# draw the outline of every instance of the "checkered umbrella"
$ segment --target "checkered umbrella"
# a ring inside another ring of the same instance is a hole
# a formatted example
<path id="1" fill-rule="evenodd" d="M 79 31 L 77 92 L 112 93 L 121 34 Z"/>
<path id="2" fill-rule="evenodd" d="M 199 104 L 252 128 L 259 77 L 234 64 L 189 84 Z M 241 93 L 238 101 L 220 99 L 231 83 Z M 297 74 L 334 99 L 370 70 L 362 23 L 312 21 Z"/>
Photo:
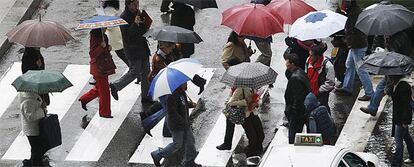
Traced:
<path id="1" fill-rule="evenodd" d="M 221 80 L 221 82 L 222 82 L 232 87 L 247 87 L 255 89 L 257 89 L 261 87 L 266 85 L 273 84 L 275 81 L 278 74 L 272 69 L 268 66 L 265 65 L 261 63 L 243 63 L 233 66 L 231 66 L 224 74 Z"/>

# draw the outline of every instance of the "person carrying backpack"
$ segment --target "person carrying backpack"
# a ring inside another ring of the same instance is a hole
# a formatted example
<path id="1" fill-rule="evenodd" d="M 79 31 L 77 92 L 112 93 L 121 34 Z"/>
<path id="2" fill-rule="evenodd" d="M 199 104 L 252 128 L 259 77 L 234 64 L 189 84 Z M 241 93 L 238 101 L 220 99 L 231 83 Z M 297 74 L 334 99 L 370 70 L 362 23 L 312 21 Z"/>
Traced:
<path id="1" fill-rule="evenodd" d="M 334 89 L 335 83 L 335 74 L 334 67 L 329 58 L 323 56 L 326 47 L 323 47 L 327 44 L 323 43 L 319 43 L 321 44 L 316 44 L 312 46 L 309 52 L 309 57 L 306 62 L 305 67 L 305 71 L 309 79 L 312 93 L 316 96 L 321 104 L 327 107 L 328 111 L 331 111 L 328 104 L 329 98 L 329 93 Z"/>
<path id="2" fill-rule="evenodd" d="M 322 135 L 324 145 L 325 144 L 333 144 L 332 139 L 334 138 L 332 137 L 336 135 L 336 129 L 333 121 L 326 107 L 320 104 L 316 97 L 313 93 L 309 93 L 306 97 L 304 103 L 306 111 L 309 112 L 308 129 L 309 129 L 308 133 L 321 133 Z"/>

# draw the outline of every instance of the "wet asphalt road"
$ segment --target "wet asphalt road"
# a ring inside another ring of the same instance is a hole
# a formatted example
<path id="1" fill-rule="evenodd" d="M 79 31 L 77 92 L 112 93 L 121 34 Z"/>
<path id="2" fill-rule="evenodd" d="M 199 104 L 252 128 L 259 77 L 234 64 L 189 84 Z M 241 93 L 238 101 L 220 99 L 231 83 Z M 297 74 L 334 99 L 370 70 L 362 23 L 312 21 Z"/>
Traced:
<path id="1" fill-rule="evenodd" d="M 213 9 L 197 10 L 196 15 L 196 23 L 195 30 L 205 41 L 196 45 L 196 52 L 192 57 L 200 60 L 204 67 L 217 68 L 214 76 L 201 97 L 199 109 L 191 117 L 193 130 L 196 137 L 196 147 L 200 149 L 221 112 L 228 95 L 228 89 L 219 81 L 224 71 L 220 63 L 220 57 L 222 48 L 226 42 L 230 29 L 220 25 L 222 11 L 234 5 L 249 1 L 247 0 L 217 0 L 220 9 Z M 84 113 L 77 103 L 73 104 L 60 125 L 65 128 L 64 138 L 66 139 L 64 144 L 49 154 L 53 166 L 144 166 L 140 164 L 127 164 L 130 157 L 144 136 L 143 130 L 140 126 L 139 114 L 146 106 L 137 101 L 113 139 L 101 157 L 98 162 L 71 162 L 63 161 L 81 133 L 80 120 Z M 40 50 L 45 58 L 46 68 L 62 72 L 68 64 L 88 64 L 89 59 L 88 52 L 88 31 L 75 31 L 78 22 L 89 18 L 96 14 L 95 8 L 99 6 L 97 0 L 45 0 L 43 3 L 46 8 L 44 18 L 59 22 L 69 29 L 75 39 L 64 46 L 58 46 Z M 262 107 L 261 119 L 264 125 L 266 139 L 263 146 L 267 146 L 273 137 L 275 131 L 280 124 L 283 115 L 284 101 L 283 96 L 278 96 L 283 92 L 287 82 L 284 73 L 285 67 L 282 55 L 286 47 L 283 40 L 287 35 L 282 33 L 274 35 L 272 67 L 279 73 L 277 86 L 269 91 L 270 95 Z M 7 111 L 0 119 L 0 135 L 4 136 L 0 143 L 0 157 L 4 155 L 10 145 L 21 130 L 18 105 L 16 99 Z M 332 93 L 330 102 L 335 121 L 339 128 L 344 124 L 357 94 L 350 97 L 339 97 Z M 146 10 L 153 18 L 153 27 L 165 25 L 169 15 L 161 15 L 159 10 L 160 0 L 141 0 L 141 8 Z M 7 68 L 15 61 L 20 61 L 22 54 L 18 51 L 23 47 L 19 45 L 13 45 L 7 54 L 3 56 L 0 62 L 0 74 L 4 73 Z M 235 166 L 244 166 L 243 156 L 240 152 L 247 143 L 244 139 L 235 152 Z M 110 81 L 119 78 L 121 71 L 125 70 L 125 65 L 114 55 L 114 60 L 118 67 L 118 74 L 110 76 Z M 324 9 L 324 0 L 307 0 L 308 3 L 318 9 Z M 8 161 L 0 160 L 0 166 L 20 166 L 20 161 Z M 97 101 L 88 104 L 89 111 L 85 114 L 91 115 L 98 109 Z M 149 39 L 151 51 L 155 51 L 156 44 L 154 40 Z M 83 88 L 82 94 L 89 90 L 90 86 Z M 169 165 L 176 165 L 173 159 Z M 252 62 L 258 54 L 257 52 Z"/>

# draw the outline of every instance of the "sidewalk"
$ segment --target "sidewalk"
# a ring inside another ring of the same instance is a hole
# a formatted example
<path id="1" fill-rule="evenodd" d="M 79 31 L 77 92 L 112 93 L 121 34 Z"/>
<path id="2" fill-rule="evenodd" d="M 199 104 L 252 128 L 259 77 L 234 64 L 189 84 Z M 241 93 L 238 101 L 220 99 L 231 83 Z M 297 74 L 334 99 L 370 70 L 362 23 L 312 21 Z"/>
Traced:
<path id="1" fill-rule="evenodd" d="M 0 2 L 2 5 L 0 8 L 0 57 L 4 57 L 3 56 L 11 46 L 11 43 L 8 42 L 6 34 L 9 31 L 17 25 L 22 22 L 26 20 L 31 18 L 33 14 L 36 10 L 42 0 L 0 0 Z"/>

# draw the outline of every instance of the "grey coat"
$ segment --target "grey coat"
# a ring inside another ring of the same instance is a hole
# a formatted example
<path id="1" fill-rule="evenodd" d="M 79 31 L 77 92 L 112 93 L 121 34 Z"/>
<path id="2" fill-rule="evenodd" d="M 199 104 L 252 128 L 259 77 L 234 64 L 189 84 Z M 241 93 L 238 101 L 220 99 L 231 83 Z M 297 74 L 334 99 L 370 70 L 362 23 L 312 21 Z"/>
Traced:
<path id="1" fill-rule="evenodd" d="M 34 93 L 26 92 L 20 92 L 19 95 L 20 102 L 21 120 L 22 127 L 23 133 L 27 136 L 38 136 L 39 134 L 39 123 L 40 119 L 44 117 L 45 115 L 42 108 L 41 109 L 42 99 L 38 94 Z"/>

